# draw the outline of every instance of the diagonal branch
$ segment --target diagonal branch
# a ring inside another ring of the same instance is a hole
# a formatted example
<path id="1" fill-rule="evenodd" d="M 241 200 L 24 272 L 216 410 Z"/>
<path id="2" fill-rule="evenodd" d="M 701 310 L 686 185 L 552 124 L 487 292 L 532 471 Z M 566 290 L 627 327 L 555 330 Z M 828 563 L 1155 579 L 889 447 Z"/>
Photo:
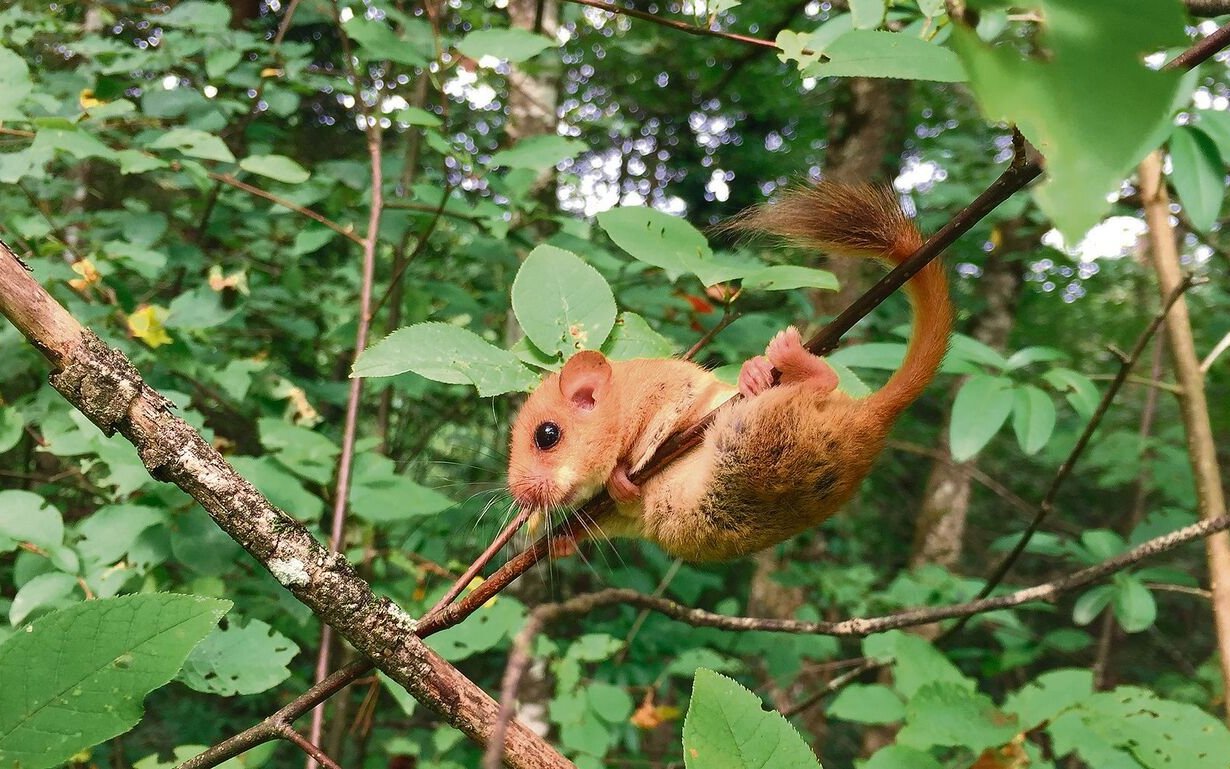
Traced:
<path id="1" fill-rule="evenodd" d="M 80 325 L 30 274 L 6 245 L 0 244 L 0 311 L 52 364 L 51 385 L 109 436 L 117 431 L 135 446 L 142 461 L 155 479 L 173 483 L 196 499 L 220 527 L 264 566 L 281 584 L 424 705 L 479 744 L 487 743 L 499 706 L 476 685 L 425 645 L 415 632 L 418 623 L 390 601 L 377 596 L 342 555 L 327 551 L 302 524 L 272 505 L 188 424 L 175 414 L 171 404 L 143 381 L 133 365 L 119 352 Z M 504 761 L 519 769 L 562 769 L 573 765 L 524 725 L 512 724 Z"/>

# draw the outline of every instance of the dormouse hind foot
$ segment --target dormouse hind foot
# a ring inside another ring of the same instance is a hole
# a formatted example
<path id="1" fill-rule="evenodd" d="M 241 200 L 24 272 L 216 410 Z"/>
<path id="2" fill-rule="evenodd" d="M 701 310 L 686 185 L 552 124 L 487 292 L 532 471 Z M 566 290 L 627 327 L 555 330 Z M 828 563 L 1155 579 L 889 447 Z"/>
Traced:
<path id="1" fill-rule="evenodd" d="M 641 492 L 639 487 L 629 479 L 627 466 L 621 462 L 615 468 L 608 479 L 606 486 L 608 492 L 615 501 L 622 504 L 627 504 L 639 499 Z"/>
<path id="2" fill-rule="evenodd" d="M 771 365 L 781 373 L 780 380 L 781 384 L 807 383 L 818 388 L 825 393 L 833 391 L 838 385 L 837 375 L 829 365 L 821 358 L 808 351 L 804 346 L 798 329 L 793 326 L 789 326 L 774 337 L 766 348 L 766 356 Z"/>

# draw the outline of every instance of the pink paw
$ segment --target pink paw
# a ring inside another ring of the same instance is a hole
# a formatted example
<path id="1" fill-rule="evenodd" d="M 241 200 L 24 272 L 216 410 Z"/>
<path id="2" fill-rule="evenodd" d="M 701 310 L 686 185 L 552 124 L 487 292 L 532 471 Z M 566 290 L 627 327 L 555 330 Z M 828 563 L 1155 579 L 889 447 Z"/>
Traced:
<path id="1" fill-rule="evenodd" d="M 775 367 L 782 370 L 801 359 L 814 358 L 811 354 L 804 349 L 800 333 L 796 327 L 789 326 L 776 334 L 766 348 L 766 356 Z"/>
<path id="2" fill-rule="evenodd" d="M 628 478 L 627 467 L 621 463 L 612 472 L 606 484 L 607 491 L 613 499 L 622 504 L 626 504 L 636 500 L 640 497 L 641 489 Z"/>
<path id="3" fill-rule="evenodd" d="M 740 394 L 747 398 L 754 397 L 773 386 L 773 379 L 774 367 L 766 356 L 757 356 L 747 360 L 742 366 L 738 380 L 738 387 Z"/>
<path id="4" fill-rule="evenodd" d="M 766 350 L 766 357 L 781 374 L 780 381 L 784 384 L 804 383 L 817 387 L 825 394 L 837 388 L 838 378 L 832 368 L 821 358 L 810 352 L 804 347 L 800 333 L 797 328 L 790 326 L 777 334 L 770 342 Z"/>

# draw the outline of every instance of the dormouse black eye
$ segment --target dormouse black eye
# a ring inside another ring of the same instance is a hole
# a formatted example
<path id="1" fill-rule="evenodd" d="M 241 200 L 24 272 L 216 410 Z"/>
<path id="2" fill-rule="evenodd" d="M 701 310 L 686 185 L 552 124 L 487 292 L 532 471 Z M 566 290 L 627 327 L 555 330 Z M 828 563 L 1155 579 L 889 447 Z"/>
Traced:
<path id="1" fill-rule="evenodd" d="M 534 440 L 536 447 L 540 450 L 549 450 L 559 443 L 562 437 L 562 432 L 560 428 L 556 423 L 550 422 L 542 422 L 536 429 L 534 435 Z"/>

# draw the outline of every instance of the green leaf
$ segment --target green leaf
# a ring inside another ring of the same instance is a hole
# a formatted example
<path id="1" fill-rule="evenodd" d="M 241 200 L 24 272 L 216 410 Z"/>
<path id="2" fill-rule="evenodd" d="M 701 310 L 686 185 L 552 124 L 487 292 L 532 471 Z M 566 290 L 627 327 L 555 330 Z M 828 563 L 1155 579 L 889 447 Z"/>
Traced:
<path id="1" fill-rule="evenodd" d="M 1020 447 L 1028 455 L 1034 454 L 1046 445 L 1053 431 L 1056 420 L 1056 410 L 1050 396 L 1040 389 L 1031 385 L 1023 385 L 1014 389 L 1013 416 L 1013 429 Z"/>
<path id="2" fill-rule="evenodd" d="M 429 127 L 440 127 L 443 123 L 440 117 L 424 109 L 416 107 L 407 107 L 397 113 L 394 119 L 399 122 L 415 125 Z"/>
<path id="3" fill-rule="evenodd" d="M 1118 687 L 1114 691 L 1094 694 L 1082 704 L 1079 714 L 1085 727 L 1108 742 L 1128 752 L 1144 769 L 1224 769 L 1230 750 L 1230 732 L 1224 724 L 1194 705 L 1164 700 L 1150 692 L 1136 687 Z"/>
<path id="4" fill-rule="evenodd" d="M 7 762 L 29 769 L 57 766 L 82 750 L 129 730 L 141 718 L 141 703 L 147 693 L 171 680 L 192 648 L 207 635 L 231 604 L 226 601 L 174 594 L 145 594 L 84 602 L 36 620 L 25 632 L 17 633 L 0 645 L 0 676 L 5 682 L 5 696 L 0 699 L 0 753 Z"/>
<path id="5" fill-rule="evenodd" d="M 1007 371 L 1016 370 L 1037 362 L 1060 360 L 1067 358 L 1067 354 L 1060 350 L 1054 348 L 1042 346 L 1031 346 L 1019 350 L 1008 358 L 1003 367 Z"/>
<path id="6" fill-rule="evenodd" d="M 621 724 L 627 721 L 634 709 L 634 703 L 632 698 L 624 688 L 596 681 L 585 688 L 585 693 L 590 709 L 603 720 L 611 724 Z"/>
<path id="7" fill-rule="evenodd" d="M 335 468 L 335 459 L 341 450 L 330 438 L 316 431 L 279 419 L 266 417 L 258 420 L 261 442 L 283 466 L 302 477 L 320 483 L 327 483 L 332 479 Z"/>
<path id="8" fill-rule="evenodd" d="M 469 33 L 456 44 L 457 49 L 470 58 L 477 59 L 487 56 L 503 59 L 515 64 L 523 62 L 556 45 L 550 38 L 521 29 L 502 29 L 477 30 Z"/>
<path id="9" fill-rule="evenodd" d="M 1080 539 L 1082 544 L 1091 554 L 1094 563 L 1109 559 L 1125 551 L 1127 546 L 1122 537 L 1111 531 L 1103 529 L 1092 529 L 1083 532 Z"/>
<path id="10" fill-rule="evenodd" d="M 239 162 L 240 167 L 246 171 L 268 177 L 283 182 L 293 184 L 304 182 L 310 177 L 310 173 L 298 163 L 290 158 L 282 155 L 254 155 L 245 158 Z"/>
<path id="11" fill-rule="evenodd" d="M 609 358 L 615 360 L 625 360 L 639 358 L 653 358 L 668 357 L 673 354 L 675 347 L 674 343 L 654 330 L 642 317 L 634 313 L 624 312 L 619 315 L 610 334 L 601 351 Z"/>
<path id="12" fill-rule="evenodd" d="M 203 159 L 231 163 L 236 160 L 221 138 L 201 130 L 192 128 L 176 128 L 162 134 L 148 145 L 148 149 L 175 149 L 186 155 Z"/>
<path id="13" fill-rule="evenodd" d="M 982 366 L 1003 370 L 1008 368 L 1008 362 L 1002 354 L 980 341 L 969 336 L 957 333 L 952 335 L 950 342 L 949 356 L 969 361 Z"/>
<path id="14" fill-rule="evenodd" d="M 1010 380 L 1004 378 L 982 375 L 973 375 L 960 388 L 953 403 L 949 435 L 952 457 L 959 462 L 966 461 L 977 454 L 999 430 L 1012 410 L 1014 398 Z"/>
<path id="15" fill-rule="evenodd" d="M 793 265 L 774 265 L 750 272 L 742 277 L 742 287 L 749 290 L 791 290 L 801 288 L 812 288 L 835 291 L 840 287 L 835 275 L 829 271 Z"/>
<path id="16" fill-rule="evenodd" d="M 430 54 L 405 37 L 394 32 L 384 21 L 370 20 L 358 15 L 344 22 L 345 33 L 357 42 L 370 59 L 381 59 L 416 67 L 426 67 Z"/>
<path id="17" fill-rule="evenodd" d="M 697 670 L 683 732 L 684 762 L 687 769 L 758 769 L 770 767 L 788 769 L 819 768 L 819 764 L 805 741 L 780 713 L 765 710 L 757 696 L 733 680 L 704 668 Z"/>
<path id="18" fill-rule="evenodd" d="M 681 218 L 669 215 L 655 209 L 639 206 L 628 206 L 609 210 L 598 215 L 598 223 L 615 243 L 635 259 L 665 270 L 672 281 L 685 273 L 692 272 L 705 260 L 712 258 L 712 252 L 705 237 L 698 230 Z"/>
<path id="19" fill-rule="evenodd" d="M 862 645 L 864 654 L 877 660 L 894 662 L 895 689 L 902 695 L 910 698 L 923 686 L 929 683 L 940 681 L 956 684 L 971 690 L 975 688 L 975 682 L 967 678 L 938 650 L 923 638 L 898 631 L 891 631 L 866 637 Z"/>
<path id="20" fill-rule="evenodd" d="M 900 744 L 923 749 L 933 746 L 957 746 L 969 748 L 974 754 L 1010 742 L 1019 731 L 1014 723 L 996 708 L 987 696 L 957 684 L 942 681 L 925 684 L 911 697 L 906 706 L 906 724 L 896 736 Z"/>
<path id="21" fill-rule="evenodd" d="M 492 155 L 489 164 L 492 168 L 504 167 L 513 168 L 523 168 L 539 171 L 551 168 L 563 160 L 573 157 L 586 148 L 584 142 L 555 135 L 534 135 L 518 141 L 512 148 L 499 151 Z"/>
<path id="22" fill-rule="evenodd" d="M 41 548 L 47 549 L 59 546 L 63 541 L 64 529 L 62 516 L 59 510 L 52 506 L 42 496 L 23 490 L 0 491 L 0 536 L 19 542 L 28 542 Z"/>
<path id="23" fill-rule="evenodd" d="M 1170 131 L 1171 108 L 1181 83 L 1181 73 L 1149 69 L 1142 58 L 1157 51 L 1187 44 L 1182 5 L 1174 0 L 1144 4 L 1061 0 L 1034 0 L 1013 6 L 1041 17 L 1031 35 L 1032 54 L 1015 45 L 995 45 L 982 41 L 975 32 L 956 24 L 951 39 L 970 76 L 970 84 L 987 119 L 1015 124 L 1046 158 L 1046 179 L 1034 189 L 1037 202 L 1069 242 L 1076 242 L 1111 206 L 1106 197 L 1120 181 Z M 1089 35 L 1088 30 L 1113 30 L 1117 34 Z"/>
<path id="24" fill-rule="evenodd" d="M 230 22 L 231 12 L 226 4 L 218 2 L 204 2 L 200 0 L 187 0 L 179 3 L 169 11 L 162 14 L 151 14 L 150 19 L 157 25 L 190 29 L 198 33 L 209 32 L 220 32 L 226 30 Z"/>
<path id="25" fill-rule="evenodd" d="M 884 19 L 886 11 L 886 0 L 850 0 L 849 6 L 855 29 L 875 29 L 879 27 Z"/>
<path id="26" fill-rule="evenodd" d="M 1147 629 L 1153 625 L 1157 616 L 1157 606 L 1151 591 L 1138 579 L 1129 575 L 1121 575 L 1116 581 L 1116 589 L 1114 593 L 1113 606 L 1115 617 L 1126 633 L 1136 633 Z"/>
<path id="27" fill-rule="evenodd" d="M 166 520 L 166 514 L 162 509 L 143 505 L 121 504 L 102 507 L 80 523 L 77 530 L 81 537 L 75 546 L 86 564 L 111 565 L 122 559 L 143 531 Z"/>
<path id="28" fill-rule="evenodd" d="M 889 688 L 880 684 L 851 684 L 843 689 L 827 708 L 828 715 L 844 720 L 872 724 L 888 724 L 902 720 L 905 715 L 905 708 L 900 698 Z"/>
<path id="29" fill-rule="evenodd" d="M 1035 728 L 1045 722 L 1053 720 L 1060 712 L 1077 705 L 1093 693 L 1092 671 L 1088 670 L 1069 669 L 1051 671 L 1038 676 L 1033 682 L 1007 697 L 1004 702 L 1003 711 L 1017 716 L 1020 726 L 1026 730 Z"/>
<path id="30" fill-rule="evenodd" d="M 25 583 L 17 592 L 9 609 L 9 620 L 12 625 L 18 626 L 39 609 L 59 608 L 72 602 L 69 598 L 77 588 L 77 580 L 72 574 L 56 571 L 37 575 Z"/>
<path id="31" fill-rule="evenodd" d="M 895 343 L 865 343 L 841 348 L 827 356 L 830 363 L 836 363 L 852 368 L 865 368 L 894 371 L 902 365 L 907 345 Z"/>
<path id="32" fill-rule="evenodd" d="M 597 271 L 571 252 L 548 245 L 540 245 L 530 253 L 516 274 L 511 290 L 512 308 L 526 335 L 535 347 L 552 356 L 559 354 L 566 358 L 581 349 L 599 349 L 613 329 L 616 313 L 615 301 L 609 285 Z"/>
<path id="33" fill-rule="evenodd" d="M 902 745 L 889 745 L 874 753 L 865 763 L 859 764 L 860 769 L 943 769 L 942 765 L 928 753 Z"/>
<path id="34" fill-rule="evenodd" d="M 1073 621 L 1079 625 L 1086 625 L 1093 621 L 1111 601 L 1117 589 L 1111 585 L 1100 585 L 1085 592 L 1076 600 L 1073 610 Z"/>
<path id="35" fill-rule="evenodd" d="M 1091 418 L 1100 401 L 1101 397 L 1096 385 L 1086 376 L 1070 369 L 1058 367 L 1043 374 L 1043 379 L 1049 384 L 1064 393 L 1070 404 L 1079 415 L 1087 419 Z"/>
<path id="36" fill-rule="evenodd" d="M 188 656 L 178 676 L 179 680 L 196 691 L 224 696 L 255 694 L 271 689 L 291 676 L 287 664 L 300 652 L 297 645 L 262 621 L 254 619 L 242 626 L 232 620 L 225 628 L 217 627 L 194 648 Z"/>
<path id="37" fill-rule="evenodd" d="M 10 405 L 0 405 L 0 453 L 4 453 L 14 447 L 20 440 L 23 434 L 25 422 L 21 412 L 16 408 Z"/>
<path id="38" fill-rule="evenodd" d="M 357 377 L 390 376 L 410 371 L 431 380 L 452 384 L 473 384 L 483 397 L 514 391 L 528 391 L 540 381 L 513 353 L 494 347 L 472 332 L 457 326 L 436 322 L 427 322 L 405 327 L 394 332 L 362 353 L 356 361 L 351 375 Z"/>
<path id="39" fill-rule="evenodd" d="M 961 82 L 967 79 L 962 63 L 951 50 L 906 34 L 865 29 L 855 29 L 845 33 L 824 48 L 825 59 L 803 69 L 803 75 L 817 77 L 862 77 L 949 82 Z"/>
<path id="40" fill-rule="evenodd" d="M 1225 176 L 1223 160 L 1214 141 L 1202 131 L 1186 126 L 1176 128 L 1170 139 L 1171 177 L 1179 202 L 1192 224 L 1197 230 L 1206 231 L 1216 222 L 1225 194 Z"/>
<path id="41" fill-rule="evenodd" d="M 358 517 L 373 523 L 382 523 L 429 516 L 454 507 L 456 503 L 445 495 L 423 486 L 396 472 L 396 465 L 391 459 L 372 453 L 365 453 L 356 458 L 354 472 L 354 482 L 350 497 L 351 508 Z"/>
<path id="42" fill-rule="evenodd" d="M 33 91 L 33 84 L 30 78 L 28 65 L 22 57 L 8 48 L 0 46 L 0 93 L 4 94 L 3 102 L 0 106 L 0 120 L 17 120 L 26 117 L 16 106 Z"/>
<path id="43" fill-rule="evenodd" d="M 511 635 L 522 625 L 526 614 L 524 607 L 516 601 L 506 596 L 502 596 L 491 601 L 468 618 L 466 622 L 431 636 L 431 647 L 447 660 L 455 662 L 494 648 Z"/>

